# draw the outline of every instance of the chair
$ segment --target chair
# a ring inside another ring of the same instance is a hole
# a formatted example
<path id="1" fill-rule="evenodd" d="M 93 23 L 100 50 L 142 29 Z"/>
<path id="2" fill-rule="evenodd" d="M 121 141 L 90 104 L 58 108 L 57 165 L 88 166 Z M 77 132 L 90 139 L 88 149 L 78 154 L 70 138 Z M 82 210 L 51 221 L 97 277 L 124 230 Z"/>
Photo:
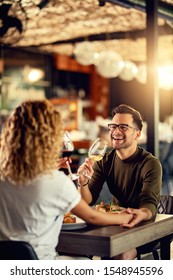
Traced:
<path id="1" fill-rule="evenodd" d="M 104 204 L 109 204 L 112 200 L 113 195 L 111 194 L 109 190 L 106 181 L 103 185 L 103 187 L 100 193 L 99 197 L 95 203 L 96 204 L 94 205 L 99 204 L 102 202 L 106 203 Z"/>
<path id="2" fill-rule="evenodd" d="M 38 260 L 38 258 L 33 248 L 28 242 L 22 241 L 2 240 L 4 241 L 0 241 L 0 260 Z"/>
<path id="3" fill-rule="evenodd" d="M 161 198 L 158 207 L 158 214 L 173 214 L 173 196 L 169 195 L 161 195 Z M 152 253 L 153 257 L 154 260 L 158 260 L 160 259 L 158 251 L 160 248 L 160 242 L 154 241 L 155 242 L 148 243 L 147 246 L 141 246 L 140 250 L 140 254 L 138 251 L 137 258 L 139 260 L 141 259 L 141 255 L 144 254 Z M 171 242 L 173 239 L 173 234 L 171 237 Z"/>
<path id="4" fill-rule="evenodd" d="M 163 175 L 162 182 L 163 180 L 162 190 L 162 194 L 165 195 L 171 195 L 173 191 L 173 142 L 164 142 L 166 143 L 162 143 L 162 148 L 160 151 L 160 160 L 162 165 Z"/>

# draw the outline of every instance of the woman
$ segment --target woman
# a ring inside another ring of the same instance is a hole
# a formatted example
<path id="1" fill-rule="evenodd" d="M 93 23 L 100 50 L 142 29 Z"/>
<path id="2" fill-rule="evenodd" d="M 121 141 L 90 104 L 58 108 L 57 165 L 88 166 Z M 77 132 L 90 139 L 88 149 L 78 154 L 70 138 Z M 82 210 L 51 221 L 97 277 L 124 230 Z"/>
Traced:
<path id="1" fill-rule="evenodd" d="M 7 120 L 1 134 L 0 161 L 0 173 L 1 177 L 0 186 L 0 203 L 1 207 L 0 216 L 0 239 L 23 240 L 31 243 L 40 259 L 54 259 L 56 256 L 55 248 L 57 245 L 59 235 L 63 221 L 64 214 L 70 211 L 87 222 L 99 225 L 110 225 L 128 223 L 132 218 L 132 214 L 123 213 L 117 215 L 102 213 L 95 210 L 88 206 L 86 202 L 82 199 L 80 194 L 71 180 L 62 172 L 57 169 L 57 160 L 61 152 L 62 142 L 63 128 L 60 115 L 49 101 L 45 100 L 41 101 L 28 101 L 24 102 L 14 110 Z"/>

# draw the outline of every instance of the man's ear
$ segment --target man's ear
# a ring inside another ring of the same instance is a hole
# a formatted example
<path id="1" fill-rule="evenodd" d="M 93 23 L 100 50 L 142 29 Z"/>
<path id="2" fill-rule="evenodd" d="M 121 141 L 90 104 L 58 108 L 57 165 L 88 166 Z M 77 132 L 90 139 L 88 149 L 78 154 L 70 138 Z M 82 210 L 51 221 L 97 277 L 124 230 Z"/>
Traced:
<path id="1" fill-rule="evenodd" d="M 139 129 L 136 133 L 136 141 L 141 135 L 141 131 Z"/>

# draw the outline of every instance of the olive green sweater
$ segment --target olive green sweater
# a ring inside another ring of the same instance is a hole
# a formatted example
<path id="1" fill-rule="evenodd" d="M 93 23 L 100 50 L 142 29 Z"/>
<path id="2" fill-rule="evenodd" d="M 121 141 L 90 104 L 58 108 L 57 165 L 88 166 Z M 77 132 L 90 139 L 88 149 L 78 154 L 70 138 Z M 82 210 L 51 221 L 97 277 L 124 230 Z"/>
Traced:
<path id="1" fill-rule="evenodd" d="M 105 155 L 103 159 L 99 161 L 94 164 L 94 173 L 89 183 L 89 187 L 92 194 L 93 199 L 91 205 L 95 203 L 98 198 L 103 186 L 104 182 L 107 182 L 108 187 L 112 195 L 118 200 L 120 205 L 126 208 L 128 207 L 137 208 L 145 207 L 151 210 L 153 217 L 157 211 L 157 206 L 160 198 L 160 194 L 162 182 L 162 168 L 159 160 L 150 153 L 138 146 L 136 152 L 131 156 L 125 160 L 121 160 L 117 155 L 115 149 L 113 149 Z"/>

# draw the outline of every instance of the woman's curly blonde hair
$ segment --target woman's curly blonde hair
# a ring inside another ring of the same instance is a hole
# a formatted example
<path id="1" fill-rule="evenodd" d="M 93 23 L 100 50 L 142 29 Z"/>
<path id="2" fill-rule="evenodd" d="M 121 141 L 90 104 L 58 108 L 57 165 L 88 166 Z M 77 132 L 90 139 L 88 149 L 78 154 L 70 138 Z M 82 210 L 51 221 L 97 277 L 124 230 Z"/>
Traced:
<path id="1" fill-rule="evenodd" d="M 7 120 L 1 132 L 0 155 L 0 174 L 2 180 L 7 180 L 17 185 L 27 184 L 39 175 L 47 173 L 56 168 L 56 160 L 59 156 L 62 147 L 63 129 L 62 122 L 60 114 L 48 100 L 41 101 L 26 101 L 24 102 L 14 110 Z"/>

